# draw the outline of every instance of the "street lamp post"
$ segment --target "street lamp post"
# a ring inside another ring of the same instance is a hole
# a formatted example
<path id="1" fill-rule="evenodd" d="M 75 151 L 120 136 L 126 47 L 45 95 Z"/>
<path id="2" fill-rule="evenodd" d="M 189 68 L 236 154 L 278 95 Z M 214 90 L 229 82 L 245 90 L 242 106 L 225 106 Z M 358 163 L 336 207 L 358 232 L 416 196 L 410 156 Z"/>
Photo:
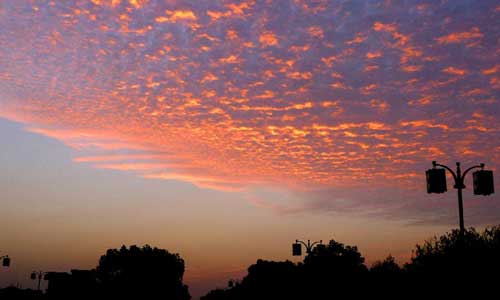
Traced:
<path id="1" fill-rule="evenodd" d="M 306 253 L 309 254 L 310 254 L 314 246 L 317 245 L 322 244 L 322 240 L 314 242 L 311 244 L 310 240 L 307 241 L 307 245 L 304 241 L 296 240 L 294 244 L 292 244 L 292 252 L 293 256 L 301 256 L 302 254 L 302 246 L 303 244 L 306 248 Z"/>
<path id="2" fill-rule="evenodd" d="M 38 291 L 42 290 L 41 289 L 41 282 L 42 278 L 44 278 L 44 275 L 46 275 L 46 273 L 42 271 L 33 271 L 30 276 L 31 279 L 34 280 L 38 279 Z"/>
<path id="3" fill-rule="evenodd" d="M 464 181 L 466 175 L 473 169 L 481 169 L 473 173 L 473 179 L 474 195 L 482 195 L 486 196 L 494 193 L 493 172 L 489 170 L 484 170 L 484 163 L 467 168 L 462 174 L 460 161 L 456 163 L 456 173 L 448 166 L 440 164 L 435 161 L 432 162 L 433 168 L 426 171 L 427 186 L 427 193 L 443 193 L 447 191 L 445 170 L 449 171 L 453 177 L 454 181 L 454 188 L 457 189 L 459 216 L 459 220 L 460 232 L 464 232 L 463 199 L 462 190 L 466 188 Z"/>

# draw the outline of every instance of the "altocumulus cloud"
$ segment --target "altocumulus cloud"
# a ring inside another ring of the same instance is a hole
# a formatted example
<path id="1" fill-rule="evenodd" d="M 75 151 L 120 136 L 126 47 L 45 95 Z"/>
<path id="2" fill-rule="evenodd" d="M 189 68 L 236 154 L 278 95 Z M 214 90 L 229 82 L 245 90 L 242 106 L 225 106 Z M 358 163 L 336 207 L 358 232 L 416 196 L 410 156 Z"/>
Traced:
<path id="1" fill-rule="evenodd" d="M 76 150 L 75 162 L 103 168 L 134 172 L 146 178 L 189 181 L 201 187 L 232 191 L 247 191 L 260 186 L 279 186 L 309 199 L 298 208 L 279 208 L 285 212 L 308 210 L 364 211 L 385 214 L 396 211 L 426 212 L 426 206 L 378 197 L 339 194 L 331 191 L 366 189 L 375 186 L 382 190 L 395 189 L 417 195 L 422 185 L 422 172 L 430 160 L 475 162 L 483 161 L 496 170 L 500 161 L 499 104 L 500 82 L 500 9 L 497 1 L 409 1 L 399 2 L 377 1 L 154 1 L 3 1 L 0 7 L 0 116 L 27 124 L 29 130 L 61 140 Z"/>

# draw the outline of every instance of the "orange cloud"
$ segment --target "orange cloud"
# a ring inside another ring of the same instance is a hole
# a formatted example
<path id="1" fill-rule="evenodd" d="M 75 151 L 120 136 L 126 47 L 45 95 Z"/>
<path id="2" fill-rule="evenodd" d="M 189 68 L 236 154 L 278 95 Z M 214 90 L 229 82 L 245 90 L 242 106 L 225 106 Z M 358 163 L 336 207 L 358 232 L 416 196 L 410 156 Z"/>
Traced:
<path id="1" fill-rule="evenodd" d="M 402 70 L 406 72 L 417 72 L 421 70 L 422 68 L 422 66 L 412 65 L 408 65 L 406 66 L 402 66 Z"/>
<path id="2" fill-rule="evenodd" d="M 148 171 L 152 170 L 165 169 L 169 167 L 169 165 L 167 164 L 151 163 L 116 163 L 114 164 L 96 164 L 95 167 L 103 169 L 108 169 L 124 171 Z"/>
<path id="3" fill-rule="evenodd" d="M 431 104 L 433 99 L 434 99 L 434 96 L 430 95 L 426 95 L 426 96 L 421 97 L 417 99 L 409 101 L 408 104 L 410 105 L 423 106 Z"/>
<path id="4" fill-rule="evenodd" d="M 367 39 L 366 36 L 365 36 L 358 34 L 355 38 L 346 42 L 347 45 L 359 44 L 363 42 Z"/>
<path id="5" fill-rule="evenodd" d="M 483 35 L 478 27 L 474 27 L 469 31 L 452 33 L 448 35 L 442 36 L 436 39 L 439 44 L 461 43 L 462 42 L 467 41 L 471 39 L 478 39 L 483 37 Z"/>
<path id="6" fill-rule="evenodd" d="M 226 7 L 234 14 L 238 15 L 242 15 L 246 12 L 244 11 L 247 10 L 251 8 L 255 3 L 255 1 L 249 1 L 247 2 L 242 2 L 238 4 L 232 3 L 227 4 Z"/>
<path id="7" fill-rule="evenodd" d="M 365 66 L 364 71 L 367 72 L 374 71 L 379 69 L 379 66 L 375 65 L 367 65 L 369 66 Z"/>
<path id="8" fill-rule="evenodd" d="M 287 77 L 295 79 L 305 79 L 307 80 L 312 78 L 312 73 L 310 72 L 302 72 L 304 73 L 298 72 L 289 72 L 291 73 L 287 73 Z"/>
<path id="9" fill-rule="evenodd" d="M 220 60 L 218 61 L 224 64 L 235 64 L 239 62 L 239 60 L 237 56 L 233 55 L 229 55 L 229 56 L 218 59 Z"/>
<path id="10" fill-rule="evenodd" d="M 207 11 L 207 15 L 213 20 L 215 21 L 220 19 L 222 18 L 226 18 L 232 16 L 232 13 L 229 11 L 224 12 L 214 11 L 209 11 L 211 10 Z"/>
<path id="11" fill-rule="evenodd" d="M 448 67 L 444 69 L 443 68 L 442 72 L 447 73 L 453 75 L 463 76 L 464 75 L 467 73 L 466 70 L 461 69 L 453 67 Z"/>
<path id="12" fill-rule="evenodd" d="M 370 105 L 371 107 L 381 111 L 387 111 L 390 107 L 390 105 L 385 101 L 377 99 L 374 99 L 370 100 Z"/>
<path id="13" fill-rule="evenodd" d="M 142 7 L 146 5 L 148 2 L 148 0 L 129 0 L 128 2 L 135 8 L 137 9 Z M 120 2 L 121 1 L 113 0 L 112 1 L 112 5 L 115 6 L 119 4 Z"/>
<path id="14" fill-rule="evenodd" d="M 364 94 L 369 94 L 373 92 L 373 90 L 374 90 L 379 86 L 376 84 L 370 84 L 366 86 L 361 88 L 361 93 Z"/>
<path id="15" fill-rule="evenodd" d="M 373 25 L 373 29 L 376 31 L 381 31 L 394 32 L 398 29 L 397 28 L 395 24 L 386 24 L 379 22 L 375 22 Z"/>
<path id="16" fill-rule="evenodd" d="M 142 160 L 152 160 L 169 159 L 173 158 L 171 156 L 163 154 L 151 154 L 144 153 L 140 154 L 118 154 L 110 155 L 90 156 L 86 156 L 76 157 L 73 161 L 80 163 L 93 163 L 97 162 L 98 163 L 105 162 L 122 161 L 135 160 L 133 161 Z"/>
<path id="17" fill-rule="evenodd" d="M 313 37 L 322 39 L 324 37 L 324 33 L 322 28 L 318 26 L 312 26 L 308 28 L 307 29 L 308 33 Z"/>
<path id="18" fill-rule="evenodd" d="M 217 81 L 219 78 L 215 75 L 211 73 L 207 73 L 201 81 L 202 83 L 214 81 Z"/>
<path id="19" fill-rule="evenodd" d="M 381 51 L 378 51 L 374 52 L 369 52 L 366 54 L 366 58 L 368 59 L 372 59 L 381 57 L 382 56 L 382 52 Z"/>
<path id="20" fill-rule="evenodd" d="M 259 41 L 262 45 L 267 46 L 274 46 L 278 45 L 278 39 L 276 35 L 272 32 L 268 31 L 266 31 L 259 36 Z"/>
<path id="21" fill-rule="evenodd" d="M 392 23 L 391 24 L 387 24 L 379 22 L 375 22 L 373 25 L 373 30 L 377 31 L 378 32 L 385 32 L 390 33 L 395 41 L 396 41 L 393 46 L 397 46 L 398 47 L 406 45 L 409 40 L 408 36 L 399 32 L 398 29 L 397 25 Z"/>
<path id="22" fill-rule="evenodd" d="M 433 121 L 429 120 L 416 120 L 414 121 L 406 121 L 400 122 L 401 126 L 423 127 L 430 128 L 436 128 L 444 130 L 449 130 L 450 128 L 448 125 L 444 124 L 435 124 Z"/>
<path id="23" fill-rule="evenodd" d="M 494 67 L 487 69 L 482 70 L 482 73 L 485 75 L 490 75 L 496 73 L 500 70 L 500 65 L 495 65 Z"/>
<path id="24" fill-rule="evenodd" d="M 120 0 L 91 0 L 91 2 L 95 5 L 105 5 L 113 7 L 116 7 L 120 5 L 122 1 Z M 141 2 L 135 1 L 130 1 L 128 2 L 136 8 L 140 8 L 141 6 L 141 4 L 145 4 L 145 1 L 139 1 Z"/>
<path id="25" fill-rule="evenodd" d="M 457 15 L 451 15 L 448 1 L 419 6 L 403 1 L 385 1 L 378 21 L 359 22 L 364 12 L 335 9 L 329 1 L 292 1 L 288 6 L 276 1 L 208 1 L 202 7 L 183 1 L 94 1 L 88 9 L 70 4 L 43 9 L 43 2 L 27 11 L 2 6 L 2 13 L 13 16 L 0 33 L 2 61 L 9 61 L 0 71 L 0 116 L 24 123 L 35 133 L 55 138 L 73 148 L 76 162 L 95 167 L 128 171 L 147 178 L 190 181 L 199 186 L 221 189 L 244 189 L 256 184 L 277 185 L 306 190 L 378 183 L 403 179 L 406 186 L 418 187 L 421 183 L 403 175 L 420 168 L 421 163 L 442 155 L 443 160 L 470 152 L 472 141 L 478 153 L 493 153 L 498 148 L 495 110 L 500 83 L 496 44 L 485 41 L 473 49 L 469 48 L 466 61 L 457 51 L 444 51 L 443 46 L 461 43 L 472 48 L 486 36 L 488 23 L 479 18 L 471 30 L 458 29 Z M 52 27 L 29 26 L 34 14 Z M 29 28 L 35 41 L 11 28 Z M 448 140 L 466 141 L 462 147 L 453 147 Z M 471 108 L 484 114 L 482 118 L 471 118 Z M 485 12 L 480 4 L 470 13 Z M 348 174 L 339 170 L 348 163 Z"/>
<path id="26" fill-rule="evenodd" d="M 174 11 L 166 10 L 165 12 L 166 16 L 162 16 L 155 18 L 156 22 L 161 23 L 169 22 L 170 23 L 174 23 L 180 21 L 194 21 L 198 20 L 196 15 L 193 11 L 189 10 L 178 10 Z"/>

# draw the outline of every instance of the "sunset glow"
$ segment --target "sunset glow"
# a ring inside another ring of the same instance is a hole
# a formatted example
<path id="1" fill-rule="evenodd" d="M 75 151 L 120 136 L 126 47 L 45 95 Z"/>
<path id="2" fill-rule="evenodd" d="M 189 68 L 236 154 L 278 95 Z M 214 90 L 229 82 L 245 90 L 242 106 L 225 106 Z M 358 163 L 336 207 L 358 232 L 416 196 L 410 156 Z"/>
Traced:
<path id="1" fill-rule="evenodd" d="M 29 124 L 32 131 L 54 137 L 77 149 L 77 162 L 87 161 L 96 167 L 133 171 L 146 178 L 175 178 L 213 187 L 244 189 L 254 185 L 281 185 L 293 188 L 325 188 L 390 180 L 393 185 L 407 184 L 419 186 L 421 180 L 414 167 L 435 157 L 445 160 L 455 156 L 467 160 L 482 160 L 486 153 L 498 153 L 499 141 L 489 137 L 498 135 L 498 100 L 500 73 L 494 66 L 499 57 L 498 37 L 494 35 L 498 13 L 484 5 L 480 25 L 473 16 L 464 21 L 449 15 L 457 4 L 404 5 L 374 2 L 343 4 L 326 1 L 265 4 L 253 1 L 238 4 L 212 1 L 195 4 L 179 1 L 161 4 L 147 1 L 82 1 L 73 3 L 11 2 L 2 5 L 2 116 Z M 108 156 L 110 161 L 90 162 L 85 156 Z M 119 152 L 134 152 L 129 160 Z M 449 140 L 458 140 L 456 148 Z"/>
<path id="2" fill-rule="evenodd" d="M 497 174 L 500 169 L 500 8 L 498 1 L 363 1 L 295 0 L 285 1 L 80 0 L 76 1 L 1 1 L 0 9 L 0 117 L 22 125 L 25 131 L 62 142 L 71 152 L 73 165 L 98 170 L 113 170 L 152 182 L 183 182 L 205 191 L 233 194 L 238 200 L 280 216 L 301 213 L 341 213 L 389 219 L 414 224 L 455 224 L 455 202 L 435 202 L 425 194 L 425 170 L 433 159 L 450 165 L 459 160 L 467 165 L 483 162 Z M 500 221 L 500 198 L 495 195 L 487 199 L 477 198 L 470 206 L 469 225 Z"/>

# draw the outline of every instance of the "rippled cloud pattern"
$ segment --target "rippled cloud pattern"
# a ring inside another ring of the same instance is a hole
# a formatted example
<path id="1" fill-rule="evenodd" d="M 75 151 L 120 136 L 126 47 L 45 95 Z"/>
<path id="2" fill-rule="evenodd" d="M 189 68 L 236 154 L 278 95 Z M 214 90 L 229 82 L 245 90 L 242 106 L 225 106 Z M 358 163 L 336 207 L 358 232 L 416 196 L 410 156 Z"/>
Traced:
<path id="1" fill-rule="evenodd" d="M 182 180 L 207 188 L 237 192 L 256 186 L 279 186 L 299 191 L 375 185 L 404 186 L 422 189 L 423 169 L 431 160 L 475 162 L 483 161 L 496 170 L 500 163 L 500 3 L 496 1 L 304 1 L 300 0 L 266 1 L 95 0 L 91 1 L 1 1 L 0 9 L 0 116 L 27 124 L 29 130 L 55 138 L 76 149 L 75 162 L 102 168 L 129 171 L 146 178 Z"/>

